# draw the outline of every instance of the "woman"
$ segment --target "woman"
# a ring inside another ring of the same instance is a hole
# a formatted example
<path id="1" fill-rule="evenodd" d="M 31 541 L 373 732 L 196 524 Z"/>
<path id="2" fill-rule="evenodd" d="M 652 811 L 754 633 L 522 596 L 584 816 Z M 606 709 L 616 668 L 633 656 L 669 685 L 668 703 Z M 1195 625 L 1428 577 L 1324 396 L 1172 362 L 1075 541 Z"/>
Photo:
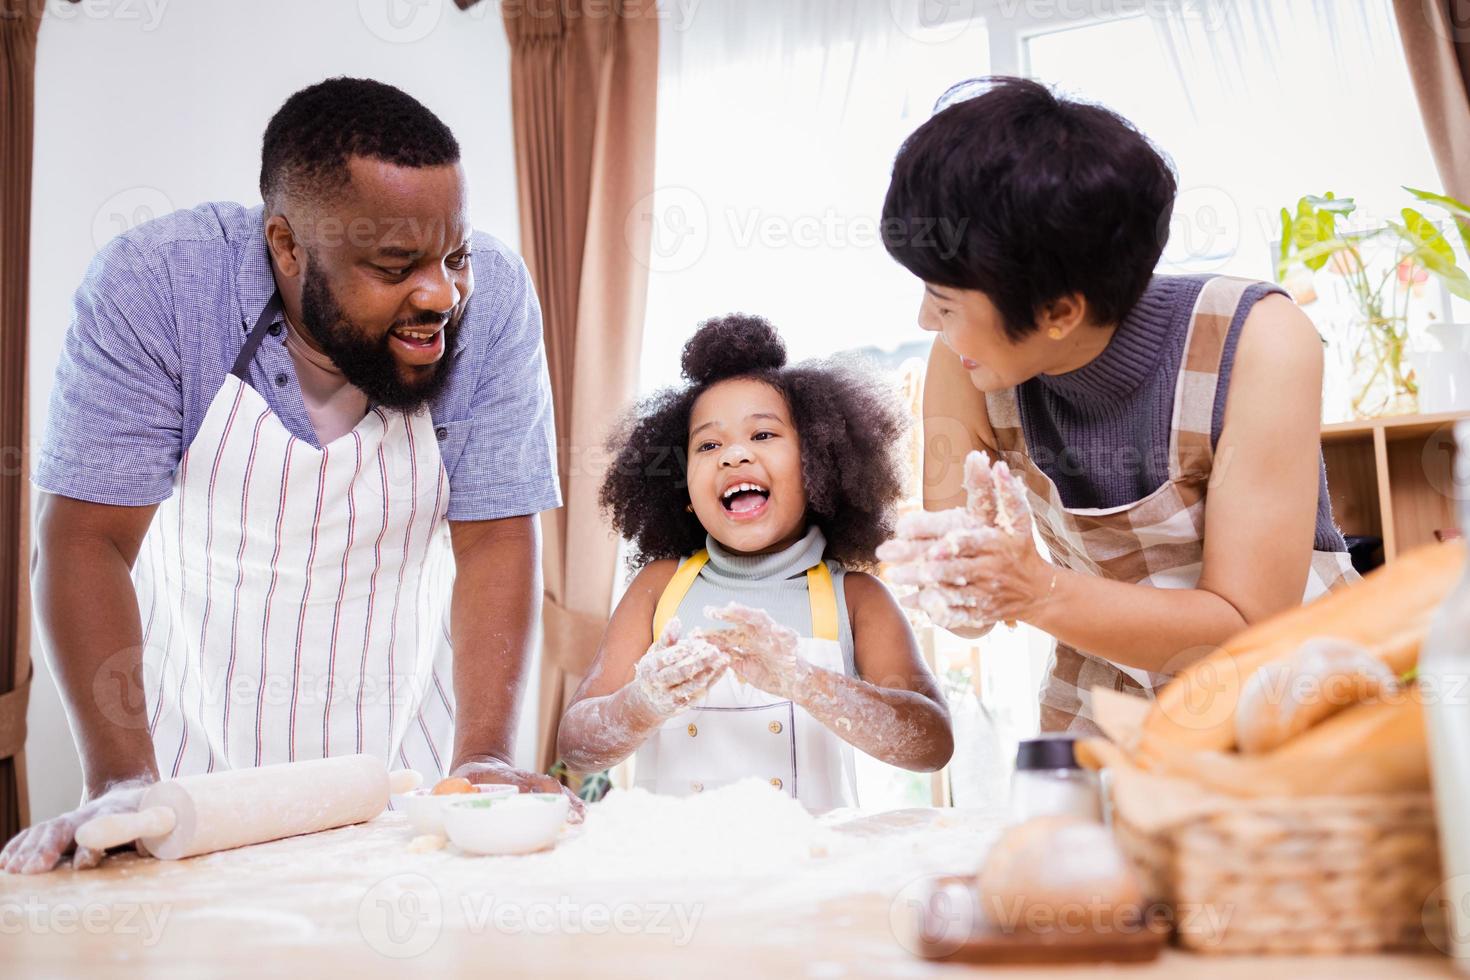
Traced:
<path id="1" fill-rule="evenodd" d="M 1028 525 L 1013 533 L 972 533 L 936 540 L 932 514 L 910 520 L 886 551 L 899 581 L 919 586 L 918 603 L 961 636 L 976 637 L 1000 621 L 1024 621 L 1053 635 L 1058 643 L 1041 694 L 1042 730 L 1094 732 L 1090 691 L 1097 686 L 1148 696 L 1172 674 L 1253 622 L 1356 578 L 1332 516 L 1319 440 L 1323 345 L 1309 319 L 1276 286 L 1226 277 L 1156 275 L 1177 187 L 1168 162 L 1126 120 L 1101 107 L 1060 99 L 1035 81 L 999 77 L 980 95 L 945 107 L 908 139 L 898 155 L 884 208 L 884 243 L 894 258 L 925 282 L 919 325 L 939 335 L 930 355 L 925 397 L 925 509 L 955 508 L 991 480 L 1003 490 L 1008 466 L 1051 554 L 1050 564 L 1037 551 Z M 997 460 L 997 473 L 975 464 L 968 482 L 958 462 L 975 449 Z M 939 225 L 957 232 L 939 239 L 925 231 Z"/>

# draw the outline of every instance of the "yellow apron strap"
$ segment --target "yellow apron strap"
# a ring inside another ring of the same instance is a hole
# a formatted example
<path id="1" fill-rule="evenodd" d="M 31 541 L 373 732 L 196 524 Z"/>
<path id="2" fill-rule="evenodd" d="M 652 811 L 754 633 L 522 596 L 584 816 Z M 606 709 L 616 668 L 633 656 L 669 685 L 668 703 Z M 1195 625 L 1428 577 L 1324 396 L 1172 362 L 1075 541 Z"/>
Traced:
<path id="1" fill-rule="evenodd" d="M 666 625 L 674 616 L 680 604 L 691 588 L 701 569 L 709 560 L 708 550 L 701 549 L 683 562 L 669 582 L 657 603 L 653 623 L 653 635 L 655 642 L 662 636 Z"/>
<path id="2" fill-rule="evenodd" d="M 807 571 L 807 577 L 813 634 L 814 638 L 835 641 L 839 639 L 837 603 L 832 575 L 825 562 L 819 562 Z M 682 562 L 657 602 L 653 622 L 653 634 L 655 641 L 660 637 L 709 558 L 707 550 L 701 550 Z"/>
<path id="3" fill-rule="evenodd" d="M 819 562 L 807 571 L 807 575 L 813 634 L 814 638 L 835 641 L 839 639 L 837 603 L 832 575 L 824 560 Z"/>

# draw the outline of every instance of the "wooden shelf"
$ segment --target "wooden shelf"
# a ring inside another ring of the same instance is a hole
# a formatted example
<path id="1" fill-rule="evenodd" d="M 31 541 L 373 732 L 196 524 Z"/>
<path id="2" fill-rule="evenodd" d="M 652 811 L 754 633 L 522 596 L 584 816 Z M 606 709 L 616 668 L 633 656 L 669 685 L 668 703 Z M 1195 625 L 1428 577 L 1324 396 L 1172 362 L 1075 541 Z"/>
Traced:
<path id="1" fill-rule="evenodd" d="M 1407 439 L 1422 438 L 1443 429 L 1452 429 L 1455 422 L 1470 417 L 1470 411 L 1422 415 L 1407 415 L 1333 423 L 1322 427 L 1322 440 L 1324 444 L 1346 441 L 1372 436 L 1375 431 L 1382 431 L 1387 441 L 1399 441 Z"/>
<path id="2" fill-rule="evenodd" d="M 1436 540 L 1435 531 L 1456 527 L 1455 500 L 1453 491 L 1454 423 L 1470 416 L 1469 412 L 1401 416 L 1330 424 L 1322 428 L 1322 441 L 1335 517 L 1345 534 L 1382 537 L 1385 561 L 1391 562 L 1403 551 Z"/>

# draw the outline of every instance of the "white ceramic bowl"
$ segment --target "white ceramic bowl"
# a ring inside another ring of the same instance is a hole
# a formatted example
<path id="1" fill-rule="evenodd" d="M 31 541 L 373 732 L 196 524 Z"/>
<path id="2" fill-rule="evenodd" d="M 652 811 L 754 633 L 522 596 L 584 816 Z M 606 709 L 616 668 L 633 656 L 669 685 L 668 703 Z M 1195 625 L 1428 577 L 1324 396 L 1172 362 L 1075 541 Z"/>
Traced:
<path id="1" fill-rule="evenodd" d="M 459 848 L 470 853 L 488 855 L 510 855 L 530 853 L 552 847 L 557 840 L 570 809 L 569 801 L 564 793 L 524 793 L 496 798 L 471 798 L 463 796 L 453 802 L 444 812 L 444 822 L 448 837 Z"/>
<path id="2" fill-rule="evenodd" d="M 444 811 L 451 802 L 466 799 L 494 799 L 516 795 L 519 791 L 517 786 L 503 784 L 475 784 L 476 794 L 456 794 L 432 795 L 430 787 L 423 787 L 404 794 L 392 795 L 394 808 L 404 812 L 415 832 L 421 835 L 431 834 L 445 837 Z"/>

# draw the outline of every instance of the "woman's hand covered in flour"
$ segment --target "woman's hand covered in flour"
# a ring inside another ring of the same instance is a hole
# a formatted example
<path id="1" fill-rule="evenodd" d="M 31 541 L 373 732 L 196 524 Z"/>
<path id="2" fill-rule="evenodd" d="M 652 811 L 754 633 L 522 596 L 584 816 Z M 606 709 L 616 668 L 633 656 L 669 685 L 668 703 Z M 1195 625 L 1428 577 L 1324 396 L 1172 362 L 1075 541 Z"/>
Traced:
<path id="1" fill-rule="evenodd" d="M 940 628 L 987 631 L 997 623 L 1028 619 L 1050 596 L 1055 580 L 1055 569 L 1037 552 L 1032 535 L 1032 517 L 1024 486 L 1003 461 L 992 463 L 987 453 L 971 452 L 965 460 L 964 484 L 968 497 L 966 506 L 943 511 L 910 513 L 900 520 L 895 538 L 878 548 L 878 557 L 891 565 L 890 578 L 894 584 L 913 586 L 918 590 L 900 600 L 906 607 L 920 609 Z"/>
<path id="2" fill-rule="evenodd" d="M 687 636 L 683 636 L 681 622 L 676 618 L 668 622 L 662 635 L 636 664 L 630 691 L 645 704 L 651 712 L 661 718 L 670 717 L 688 707 L 705 693 L 731 665 L 728 653 L 709 642 L 706 632 L 697 630 Z"/>
<path id="3" fill-rule="evenodd" d="M 773 695 L 794 700 L 804 664 L 798 653 L 798 636 L 794 631 L 775 622 L 765 611 L 751 608 L 733 602 L 723 607 L 707 607 L 704 612 L 708 618 L 732 624 L 730 628 L 711 632 L 707 637 L 729 654 L 731 668 L 742 681 Z"/>

